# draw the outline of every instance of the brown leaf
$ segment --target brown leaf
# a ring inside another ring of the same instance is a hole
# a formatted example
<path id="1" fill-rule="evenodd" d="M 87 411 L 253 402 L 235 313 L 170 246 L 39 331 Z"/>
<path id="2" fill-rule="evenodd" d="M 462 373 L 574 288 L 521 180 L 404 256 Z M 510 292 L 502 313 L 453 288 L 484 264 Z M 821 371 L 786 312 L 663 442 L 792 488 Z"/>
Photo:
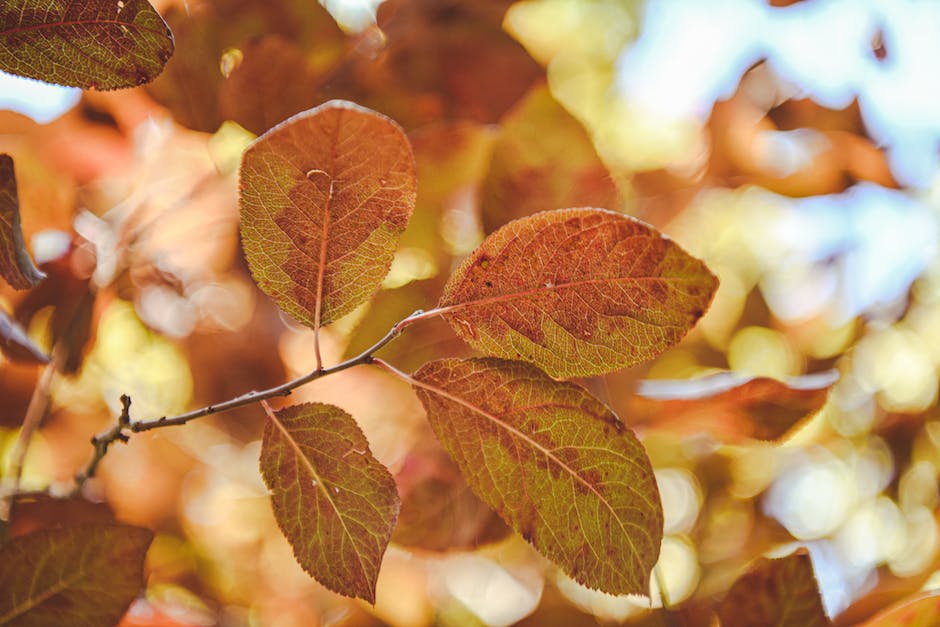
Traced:
<path id="1" fill-rule="evenodd" d="M 37 531 L 14 539 L 0 547 L 0 625 L 56 626 L 61 625 L 96 627 L 115 624 L 143 587 L 143 564 L 145 555 L 153 537 L 152 532 L 143 528 L 114 524 L 105 525 L 98 524 Z"/>
<path id="2" fill-rule="evenodd" d="M 619 192 L 606 166 L 601 162 L 585 129 L 554 98 L 543 83 L 535 88 L 509 112 L 502 122 L 482 191 L 481 203 L 484 228 L 488 234 L 509 221 L 547 209 L 583 206 L 592 206 L 616 210 L 620 208 Z"/>
<path id="3" fill-rule="evenodd" d="M 610 372 L 654 357 L 680 341 L 708 307 L 718 282 L 705 265 L 648 225 L 623 215 L 599 209 L 581 208 L 547 211 L 509 223 L 491 235 L 461 265 L 448 282 L 439 306 L 456 334 L 484 354 L 533 362 L 555 378 L 582 377 Z"/>
<path id="4" fill-rule="evenodd" d="M 360 102 L 388 114 L 409 129 L 442 120 L 469 120 L 494 124 L 538 80 L 544 77 L 544 71 L 529 55 L 524 48 L 500 27 L 506 3 L 475 0 L 390 0 L 380 5 L 377 16 L 378 29 L 367 34 L 335 70 L 325 88 L 326 93 Z"/>
<path id="5" fill-rule="evenodd" d="M 0 154 L 0 275 L 15 289 L 27 289 L 39 283 L 46 276 L 36 268 L 25 246 L 21 226 L 18 195 L 13 160 L 9 155 Z"/>
<path id="6" fill-rule="evenodd" d="M 529 542 L 579 583 L 613 594 L 648 594 L 650 571 L 658 559 L 663 527 L 663 513 L 652 469 L 643 447 L 606 406 L 575 384 L 554 381 L 530 364 L 488 358 L 440 360 L 427 364 L 413 375 L 415 389 L 424 406 L 434 432 L 463 473 L 472 489 Z"/>
<path id="7" fill-rule="evenodd" d="M 336 63 L 345 50 L 347 39 L 328 12 L 319 3 L 300 0 L 190 0 L 167 9 L 166 17 L 174 32 L 178 51 L 167 65 L 165 71 L 147 90 L 156 100 L 170 108 L 177 122 L 196 130 L 214 132 L 227 116 L 256 133 L 264 132 L 270 122 L 279 122 L 289 115 L 319 103 L 323 97 L 308 101 L 295 99 L 294 95 L 305 95 Z M 264 75 L 264 65 L 273 61 L 262 41 L 272 35 L 292 51 L 289 59 L 273 59 L 276 65 L 271 76 Z M 286 73 L 287 63 L 302 58 L 303 64 L 292 77 Z M 288 99 L 281 103 L 285 90 Z"/>
<path id="8" fill-rule="evenodd" d="M 394 480 L 389 472 L 371 453 L 368 442 L 352 417 L 340 408 L 325 404 L 304 403 L 270 413 L 262 441 L 261 469 L 265 482 L 272 491 L 272 503 L 276 520 L 293 548 L 296 559 L 306 571 L 327 588 L 338 593 L 375 602 L 375 587 L 380 565 L 398 515 L 400 504 Z"/>
<path id="9" fill-rule="evenodd" d="M 495 512 L 472 492 L 458 467 L 429 432 L 426 437 L 419 438 L 395 476 L 402 502 L 401 511 L 392 540 L 397 544 L 433 551 L 444 551 L 458 549 L 471 549 L 503 539 L 511 532 Z"/>
<path id="10" fill-rule="evenodd" d="M 48 82 L 87 89 L 105 90 L 132 87 L 151 81 L 160 73 L 173 52 L 173 37 L 166 23 L 146 0 L 84 0 L 77 2 L 66 0 L 21 0 L 0 5 L 0 70 Z"/>
<path id="11" fill-rule="evenodd" d="M 312 328 L 330 323 L 369 299 L 378 289 L 391 264 L 400 234 L 404 231 L 415 205 L 416 185 L 415 165 L 408 140 L 398 125 L 384 116 L 347 102 L 332 101 L 287 120 L 259 138 L 244 153 L 240 173 L 241 232 L 246 256 L 256 283 L 285 311 Z"/>
<path id="12" fill-rule="evenodd" d="M 735 582 L 717 609 L 722 627 L 825 627 L 831 624 L 823 608 L 809 553 L 804 549 L 799 549 L 795 553 L 780 559 L 759 558 L 752 568 Z"/>
<path id="13" fill-rule="evenodd" d="M 820 409 L 826 401 L 829 391 L 838 379 L 837 371 L 828 371 L 792 378 L 785 382 L 770 378 L 744 376 L 730 371 L 690 380 L 640 380 L 635 393 L 628 398 L 625 413 L 632 427 L 641 425 L 657 429 L 663 428 L 684 433 L 709 432 L 725 442 L 738 442 L 750 438 L 762 440 L 774 440 L 781 437 L 791 428 L 805 417 Z"/>
<path id="14" fill-rule="evenodd" d="M 22 328 L 0 308 L 0 350 L 12 360 L 29 363 L 45 364 L 49 362 L 49 358 L 40 348 L 35 345 Z"/>
<path id="15" fill-rule="evenodd" d="M 114 513 L 106 503 L 93 503 L 80 497 L 68 498 L 57 498 L 42 494 L 34 494 L 15 498 L 9 529 L 9 534 L 11 538 L 28 534 L 39 529 L 50 529 L 76 526 L 81 524 L 102 523 L 116 523 Z"/>

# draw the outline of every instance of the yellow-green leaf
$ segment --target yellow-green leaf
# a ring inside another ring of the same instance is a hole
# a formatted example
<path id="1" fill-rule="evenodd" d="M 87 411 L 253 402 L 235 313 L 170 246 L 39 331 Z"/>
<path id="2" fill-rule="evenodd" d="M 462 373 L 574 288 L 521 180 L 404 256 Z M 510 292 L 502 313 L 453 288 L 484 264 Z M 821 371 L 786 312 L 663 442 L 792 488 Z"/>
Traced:
<path id="1" fill-rule="evenodd" d="M 425 365 L 413 375 L 414 385 L 434 432 L 463 473 L 472 490 L 539 551 L 581 584 L 613 594 L 648 594 L 650 572 L 658 558 L 663 528 L 663 513 L 650 462 L 641 444 L 605 405 L 573 383 L 555 381 L 530 364 L 489 358 L 438 360 Z"/>
<path id="2" fill-rule="evenodd" d="M 375 601 L 375 585 L 382 559 L 397 519 L 400 503 L 394 480 L 389 472 L 371 453 L 367 440 L 352 417 L 340 408 L 328 404 L 304 403 L 270 413 L 263 437 L 260 461 L 262 474 L 271 492 L 275 518 L 292 547 L 297 560 L 306 571 L 327 588 L 344 595 Z"/>
<path id="3" fill-rule="evenodd" d="M 263 135 L 244 152 L 240 173 L 241 232 L 246 256 L 256 282 L 284 311 L 313 328 L 330 323 L 369 299 L 379 288 L 389 268 L 401 233 L 405 230 L 415 204 L 416 180 L 414 159 L 406 136 L 396 123 L 375 112 L 344 101 L 332 101 L 288 119 Z"/>
<path id="4" fill-rule="evenodd" d="M 21 226 L 18 196 L 13 159 L 8 155 L 0 153 L 0 274 L 14 289 L 28 289 L 41 281 L 46 276 L 36 268 L 25 246 Z"/>
<path id="5" fill-rule="evenodd" d="M 162 18 L 146 0 L 19 0 L 0 4 L 0 70 L 48 82 L 87 89 L 107 90 L 137 86 L 153 80 L 161 71 L 173 52 L 172 34 Z"/>
<path id="6" fill-rule="evenodd" d="M 795 553 L 780 559 L 761 558 L 743 575 L 736 581 L 717 608 L 722 627 L 828 627 L 831 623 L 824 610 L 809 553 L 804 549 L 799 549 Z"/>
<path id="7" fill-rule="evenodd" d="M 708 307 L 718 282 L 705 265 L 647 224 L 614 212 L 589 207 L 542 212 L 507 224 L 485 239 L 451 277 L 439 305 L 456 334 L 484 354 L 532 362 L 554 377 L 563 378 L 603 374 L 650 359 L 679 342 Z"/>
<path id="8" fill-rule="evenodd" d="M 11 540 L 0 548 L 0 624 L 36 627 L 97 627 L 116 624 L 143 586 L 143 561 L 154 534 L 147 529 L 117 524 L 94 524 L 37 531 Z"/>

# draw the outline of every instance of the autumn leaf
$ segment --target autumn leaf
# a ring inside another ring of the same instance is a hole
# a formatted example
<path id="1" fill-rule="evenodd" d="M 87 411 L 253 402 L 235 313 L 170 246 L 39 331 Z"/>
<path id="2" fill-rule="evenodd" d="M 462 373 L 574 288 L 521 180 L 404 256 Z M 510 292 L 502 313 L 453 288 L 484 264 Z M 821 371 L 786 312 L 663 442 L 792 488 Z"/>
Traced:
<path id="1" fill-rule="evenodd" d="M 593 206 L 615 210 L 620 207 L 619 192 L 609 171 L 599 158 L 587 133 L 580 123 L 555 100 L 545 84 L 536 87 L 506 115 L 502 121 L 481 195 L 481 205 L 484 228 L 488 233 L 511 220 L 533 214 L 544 209 L 564 207 Z"/>
<path id="2" fill-rule="evenodd" d="M 409 130 L 442 120 L 469 120 L 493 124 L 523 96 L 533 83 L 544 77 L 545 71 L 501 26 L 507 3 L 476 0 L 389 0 L 379 5 L 376 17 L 377 27 L 373 33 L 367 33 L 334 70 L 324 88 L 325 95 L 351 99 L 387 113 Z"/>
<path id="3" fill-rule="evenodd" d="M 825 627 L 831 623 L 824 610 L 809 554 L 805 549 L 799 549 L 795 553 L 780 559 L 761 558 L 743 575 L 734 583 L 726 596 L 716 609 L 723 627 Z"/>
<path id="4" fill-rule="evenodd" d="M 465 476 L 470 487 L 533 546 L 581 584 L 613 594 L 649 594 L 649 576 L 659 554 L 663 525 L 663 513 L 651 465 L 641 444 L 606 406 L 575 384 L 554 381 L 530 364 L 487 358 L 437 360 L 426 365 L 413 375 L 413 384 L 436 435 Z"/>
<path id="5" fill-rule="evenodd" d="M 13 159 L 8 155 L 0 153 L 0 275 L 15 289 L 27 289 L 39 283 L 46 276 L 36 268 L 25 247 L 20 220 L 19 204 Z"/>
<path id="6" fill-rule="evenodd" d="M 400 515 L 393 535 L 393 541 L 397 544 L 433 551 L 444 551 L 458 549 L 471 549 L 501 540 L 511 532 L 499 516 L 472 492 L 459 468 L 437 441 L 425 422 L 425 432 L 417 437 L 395 477 L 402 503 Z"/>
<path id="7" fill-rule="evenodd" d="M 0 308 L 0 350 L 13 360 L 31 363 L 46 364 L 50 358 L 37 346 L 33 342 L 22 328 Z"/>
<path id="8" fill-rule="evenodd" d="M 9 528 L 10 537 L 22 536 L 40 529 L 58 528 L 88 524 L 116 523 L 115 516 L 108 503 L 92 502 L 80 497 L 59 498 L 40 493 L 15 496 Z"/>
<path id="9" fill-rule="evenodd" d="M 161 71 L 173 52 L 173 39 L 170 30 L 160 16 L 146 0 L 85 0 L 78 2 L 63 0 L 21 0 L 17 2 L 7 2 L 0 6 L 0 70 L 48 82 L 87 89 L 107 90 L 137 86 L 153 80 Z"/>
<path id="10" fill-rule="evenodd" d="M 918 627 L 940 624 L 940 592 L 933 590 L 903 600 L 886 608 L 870 619 L 861 624 L 860 627 Z"/>
<path id="11" fill-rule="evenodd" d="M 384 116 L 347 102 L 333 101 L 293 117 L 266 133 L 244 152 L 240 173 L 241 230 L 246 257 L 256 282 L 283 310 L 313 328 L 330 323 L 369 299 L 379 288 L 391 264 L 399 236 L 405 229 L 415 204 L 416 186 L 415 164 L 408 141 L 399 126 Z"/>
<path id="12" fill-rule="evenodd" d="M 289 116 L 318 104 L 326 99 L 319 94 L 318 87 L 345 51 L 348 39 L 325 8 L 318 3 L 304 0 L 189 0 L 188 3 L 168 6 L 165 16 L 174 33 L 177 51 L 162 74 L 147 89 L 152 96 L 171 110 L 177 122 L 195 130 L 214 132 L 224 120 L 231 119 L 258 135 Z M 288 72 L 293 62 L 293 73 Z"/>
<path id="13" fill-rule="evenodd" d="M 726 442 L 739 442 L 749 438 L 764 440 L 774 440 L 781 437 L 799 421 L 821 408 L 826 401 L 829 391 L 838 378 L 838 373 L 832 370 L 782 381 L 764 377 L 748 377 L 730 371 L 690 380 L 640 380 L 635 393 L 628 398 L 624 415 L 628 416 L 631 427 L 643 425 L 658 429 L 669 429 L 684 433 L 710 433 Z"/>
<path id="14" fill-rule="evenodd" d="M 654 357 L 678 342 L 707 309 L 718 283 L 703 263 L 646 224 L 626 216 L 601 209 L 583 208 L 548 211 L 511 222 L 489 236 L 459 267 L 448 282 L 438 308 L 459 337 L 487 355 L 530 361 L 555 378 L 581 377 L 607 373 Z"/>
<path id="15" fill-rule="evenodd" d="M 0 625 L 18 625 L 45 626 L 62 625 L 95 627 L 116 624 L 143 586 L 143 561 L 154 534 L 147 529 L 117 524 L 95 524 L 42 530 L 12 539 L 0 548 Z"/>
<path id="16" fill-rule="evenodd" d="M 260 461 L 263 478 L 271 491 L 275 518 L 293 548 L 296 559 L 306 571 L 327 588 L 338 593 L 375 602 L 375 587 L 379 569 L 399 512 L 399 498 L 392 475 L 371 453 L 367 440 L 352 417 L 340 408 L 328 404 L 306 403 L 271 412 L 263 436 Z"/>

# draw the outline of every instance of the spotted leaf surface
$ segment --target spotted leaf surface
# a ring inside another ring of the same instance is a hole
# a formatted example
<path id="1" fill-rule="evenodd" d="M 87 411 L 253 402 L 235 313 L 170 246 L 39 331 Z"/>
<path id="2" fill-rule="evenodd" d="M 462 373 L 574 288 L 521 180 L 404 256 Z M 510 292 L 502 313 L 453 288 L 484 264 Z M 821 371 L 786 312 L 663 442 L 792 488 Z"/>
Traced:
<path id="1" fill-rule="evenodd" d="M 240 174 L 241 231 L 246 257 L 256 282 L 283 310 L 312 328 L 330 323 L 369 299 L 378 289 L 391 264 L 398 241 L 413 211 L 416 193 L 415 163 L 408 140 L 398 125 L 382 115 L 345 101 L 333 101 L 297 115 L 264 134 L 244 153 Z"/>
<path id="2" fill-rule="evenodd" d="M 44 274 L 36 268 L 25 246 L 21 226 L 18 196 L 13 159 L 8 155 L 0 153 L 0 274 L 14 289 L 27 289 L 37 284 L 44 278 Z"/>
<path id="3" fill-rule="evenodd" d="M 146 0 L 19 0 L 0 4 L 0 70 L 48 82 L 87 89 L 106 90 L 131 87 L 149 82 L 160 73 L 173 52 L 173 41 L 171 33 L 165 22 Z"/>
<path id="4" fill-rule="evenodd" d="M 0 548 L 0 625 L 97 627 L 116 624 L 131 602 L 143 588 L 143 559 L 154 535 L 149 530 L 120 524 L 93 524 L 37 531 L 11 540 Z"/>
<path id="5" fill-rule="evenodd" d="M 804 548 L 782 559 L 759 558 L 750 569 L 735 582 L 717 609 L 722 627 L 827 627 L 831 623 L 824 610 L 809 554 Z"/>
<path id="6" fill-rule="evenodd" d="M 593 208 L 551 210 L 511 222 L 490 235 L 451 276 L 439 305 L 456 334 L 486 355 L 530 361 L 555 378 L 581 377 L 606 373 L 650 359 L 677 343 L 705 311 L 718 284 L 705 265 L 648 225 L 619 213 Z"/>
<path id="7" fill-rule="evenodd" d="M 650 571 L 658 559 L 663 527 L 663 513 L 651 465 L 641 444 L 606 406 L 575 384 L 555 381 L 530 364 L 489 358 L 451 359 L 430 362 L 413 375 L 414 385 L 434 432 L 463 473 L 472 490 L 539 551 L 560 566 L 562 570 L 584 585 L 613 594 L 648 594 Z"/>
<path id="8" fill-rule="evenodd" d="M 389 472 L 371 453 L 367 440 L 352 417 L 340 408 L 325 404 L 304 403 L 271 413 L 264 431 L 260 461 L 263 478 L 272 492 L 272 502 L 275 518 L 292 547 L 297 560 L 306 571 L 327 588 L 344 595 L 362 598 L 374 604 L 376 580 L 383 556 L 395 525 L 400 505 L 394 480 Z"/>

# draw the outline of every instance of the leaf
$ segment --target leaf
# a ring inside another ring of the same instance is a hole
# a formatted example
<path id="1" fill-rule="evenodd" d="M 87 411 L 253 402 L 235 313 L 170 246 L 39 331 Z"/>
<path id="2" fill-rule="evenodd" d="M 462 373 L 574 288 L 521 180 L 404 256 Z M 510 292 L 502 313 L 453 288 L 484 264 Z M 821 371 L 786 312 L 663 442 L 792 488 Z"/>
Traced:
<path id="1" fill-rule="evenodd" d="M 861 627 L 916 627 L 940 624 L 940 592 L 934 590 L 916 595 L 889 606 L 867 621 L 861 624 Z"/>
<path id="2" fill-rule="evenodd" d="M 367 440 L 351 416 L 337 406 L 315 403 L 305 403 L 269 413 L 262 441 L 261 469 L 265 482 L 271 490 L 275 518 L 293 548 L 296 559 L 305 570 L 326 587 L 338 593 L 375 602 L 375 585 L 382 559 L 396 522 L 400 504 L 394 480 L 389 472 L 371 453 Z"/>
<path id="3" fill-rule="evenodd" d="M 416 439 L 395 477 L 402 500 L 401 510 L 392 540 L 397 544 L 433 551 L 444 551 L 458 549 L 471 549 L 501 540 L 509 534 L 510 530 L 492 509 L 484 503 L 471 491 L 458 467 L 435 439 L 429 430 Z"/>
<path id="4" fill-rule="evenodd" d="M 802 419 L 820 409 L 826 401 L 830 389 L 838 379 L 837 371 L 827 371 L 782 381 L 763 377 L 747 377 L 730 371 L 691 380 L 640 380 L 635 394 L 628 398 L 625 415 L 630 416 L 630 426 L 647 425 L 652 428 L 675 430 L 686 434 L 708 432 L 727 442 L 739 442 L 749 438 L 764 440 L 774 440 L 781 437 Z"/>
<path id="5" fill-rule="evenodd" d="M 60 528 L 93 523 L 116 523 L 114 513 L 106 503 L 97 503 L 86 500 L 80 497 L 58 498 L 43 494 L 30 494 L 15 497 L 9 529 L 10 537 L 22 536 L 40 529 Z"/>
<path id="6" fill-rule="evenodd" d="M 831 624 L 824 610 L 808 551 L 799 548 L 795 553 L 780 559 L 759 558 L 752 568 L 735 582 L 717 609 L 722 627 L 823 627 Z"/>
<path id="7" fill-rule="evenodd" d="M 528 361 L 557 378 L 603 374 L 650 359 L 677 343 L 690 329 L 708 306 L 719 282 L 702 263 L 648 225 L 621 214 L 593 208 L 551 210 L 511 222 L 489 236 L 450 277 L 438 307 L 457 335 L 484 354 Z"/>
<path id="8" fill-rule="evenodd" d="M 8 155 L 0 153 L 0 275 L 15 289 L 27 289 L 39 283 L 46 276 L 36 268 L 25 247 L 20 220 L 19 204 L 13 159 Z"/>
<path id="9" fill-rule="evenodd" d="M 487 358 L 431 361 L 413 375 L 414 387 L 427 412 L 432 429 L 465 476 L 471 488 L 532 545 L 578 582 L 611 594 L 648 594 L 650 572 L 657 560 L 662 537 L 663 513 L 651 465 L 641 444 L 606 406 L 575 384 L 554 381 L 530 364 Z"/>
<path id="10" fill-rule="evenodd" d="M 245 151 L 240 172 L 241 231 L 246 257 L 256 282 L 283 310 L 313 328 L 330 323 L 369 299 L 378 289 L 391 264 L 399 236 L 405 229 L 415 204 L 416 188 L 415 162 L 408 141 L 399 126 L 384 116 L 347 102 L 332 101 L 294 117 L 267 132 Z"/>
<path id="11" fill-rule="evenodd" d="M 0 308 L 0 350 L 12 360 L 30 363 L 45 364 L 49 362 L 49 358 L 40 348 L 35 345 L 22 328 Z"/>
<path id="12" fill-rule="evenodd" d="M 326 100 L 318 92 L 319 85 L 345 51 L 348 39 L 328 12 L 319 3 L 306 0 L 190 0 L 185 4 L 172 5 L 164 12 L 176 38 L 177 52 L 167 64 L 165 71 L 146 89 L 156 100 L 170 109 L 176 121 L 195 130 L 214 132 L 224 120 L 231 119 L 259 135 L 274 123 Z M 288 52 L 287 58 L 275 56 L 271 52 Z M 267 40 L 272 36 L 277 43 L 275 51 Z M 294 74 L 288 74 L 289 64 L 294 62 Z"/>
<path id="13" fill-rule="evenodd" d="M 619 192 L 609 171 L 599 158 L 585 128 L 554 99 L 546 86 L 542 84 L 536 87 L 506 115 L 502 122 L 482 191 L 481 205 L 484 229 L 489 233 L 510 220 L 530 215 L 546 208 L 592 206 L 615 210 L 620 207 Z"/>
<path id="14" fill-rule="evenodd" d="M 166 23 L 146 0 L 83 0 L 79 2 L 67 0 L 21 0 L 0 5 L 0 70 L 48 82 L 87 89 L 107 90 L 137 86 L 154 80 L 173 53 L 173 37 Z"/>
<path id="15" fill-rule="evenodd" d="M 366 34 L 334 70 L 323 90 L 332 96 L 351 99 L 385 112 L 410 130 L 441 120 L 469 120 L 493 124 L 523 96 L 532 84 L 545 76 L 545 71 L 501 26 L 507 3 L 476 0 L 387 0 L 378 7 L 376 18 L 378 28 Z"/>
<path id="16" fill-rule="evenodd" d="M 96 627 L 116 624 L 143 586 L 143 564 L 145 555 L 153 537 L 152 532 L 142 528 L 116 524 L 97 524 L 43 530 L 15 538 L 0 548 L 0 625 L 56 626 L 61 625 Z"/>

